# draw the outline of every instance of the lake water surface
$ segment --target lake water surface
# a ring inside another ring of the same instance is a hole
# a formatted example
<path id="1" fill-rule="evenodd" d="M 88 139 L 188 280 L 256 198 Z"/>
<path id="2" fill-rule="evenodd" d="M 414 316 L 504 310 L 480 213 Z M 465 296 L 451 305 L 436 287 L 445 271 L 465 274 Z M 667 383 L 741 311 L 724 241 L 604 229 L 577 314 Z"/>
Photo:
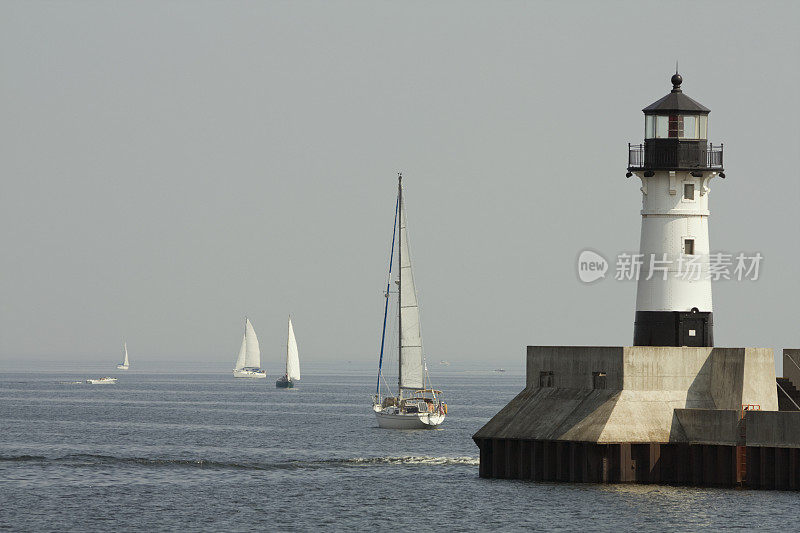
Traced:
<path id="1" fill-rule="evenodd" d="M 365 372 L 305 375 L 298 389 L 276 390 L 273 376 L 265 380 L 233 379 L 230 374 L 147 374 L 132 372 L 111 374 L 120 377 L 116 386 L 70 383 L 99 375 L 0 373 L 0 529 L 48 531 L 201 530 L 223 531 L 340 529 L 369 530 L 603 530 L 793 529 L 800 503 L 796 493 L 624 485 L 560 484 L 479 479 L 478 451 L 470 436 L 525 386 L 523 375 L 485 372 L 441 372 L 436 384 L 445 390 L 450 412 L 443 428 L 433 431 L 379 430 L 369 405 L 375 377 Z"/>

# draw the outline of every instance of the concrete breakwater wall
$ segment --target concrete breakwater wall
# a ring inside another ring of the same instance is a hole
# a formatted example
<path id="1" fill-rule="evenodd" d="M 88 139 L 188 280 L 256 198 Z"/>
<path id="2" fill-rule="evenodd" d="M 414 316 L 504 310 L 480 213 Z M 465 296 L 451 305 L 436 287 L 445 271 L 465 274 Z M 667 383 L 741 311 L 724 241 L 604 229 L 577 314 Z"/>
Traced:
<path id="1" fill-rule="evenodd" d="M 779 412 L 772 350 L 759 348 L 667 347 L 532 347 L 528 347 L 526 388 L 472 437 L 481 450 L 480 475 L 490 477 L 560 481 L 669 483 L 674 484 L 784 488 L 799 488 L 800 476 L 800 412 Z"/>

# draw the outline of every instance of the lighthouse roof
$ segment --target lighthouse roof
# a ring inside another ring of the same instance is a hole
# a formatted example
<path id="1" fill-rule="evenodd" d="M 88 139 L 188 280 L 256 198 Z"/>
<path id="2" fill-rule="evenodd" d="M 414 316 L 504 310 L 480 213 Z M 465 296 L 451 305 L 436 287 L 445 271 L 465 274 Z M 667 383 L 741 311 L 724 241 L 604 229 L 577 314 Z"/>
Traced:
<path id="1" fill-rule="evenodd" d="M 682 82 L 682 77 L 677 73 L 671 77 L 673 88 L 670 93 L 643 109 L 644 114 L 686 113 L 691 113 L 706 114 L 710 113 L 710 109 L 684 94 L 680 86 Z"/>

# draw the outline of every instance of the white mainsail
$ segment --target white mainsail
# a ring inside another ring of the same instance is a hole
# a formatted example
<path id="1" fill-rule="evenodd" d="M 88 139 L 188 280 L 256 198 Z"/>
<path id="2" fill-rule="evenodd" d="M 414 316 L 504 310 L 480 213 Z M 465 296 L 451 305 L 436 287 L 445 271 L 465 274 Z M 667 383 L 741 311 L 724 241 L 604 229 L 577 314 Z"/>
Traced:
<path id="1" fill-rule="evenodd" d="M 122 364 L 124 366 L 128 367 L 129 365 L 129 360 L 126 342 L 124 342 L 123 347 L 124 354 L 124 358 Z"/>
<path id="2" fill-rule="evenodd" d="M 245 367 L 246 345 L 246 334 L 243 334 L 243 337 L 239 352 L 236 360 L 234 370 L 241 370 Z"/>
<path id="3" fill-rule="evenodd" d="M 245 352 L 245 368 L 260 368 L 260 349 L 258 339 L 252 325 L 248 319 L 246 319 L 245 332 L 246 347 Z"/>
<path id="4" fill-rule="evenodd" d="M 423 388 L 424 380 L 424 371 L 419 309 L 413 276 L 406 223 L 406 215 L 404 207 L 401 202 L 400 219 L 400 231 L 399 240 L 401 261 L 400 266 L 400 315 L 402 331 L 400 333 L 400 387 L 418 389 Z"/>
<path id="5" fill-rule="evenodd" d="M 290 380 L 300 380 L 299 354 L 296 340 L 293 329 L 291 318 L 289 318 L 288 325 L 287 352 L 286 372 L 287 376 Z"/>

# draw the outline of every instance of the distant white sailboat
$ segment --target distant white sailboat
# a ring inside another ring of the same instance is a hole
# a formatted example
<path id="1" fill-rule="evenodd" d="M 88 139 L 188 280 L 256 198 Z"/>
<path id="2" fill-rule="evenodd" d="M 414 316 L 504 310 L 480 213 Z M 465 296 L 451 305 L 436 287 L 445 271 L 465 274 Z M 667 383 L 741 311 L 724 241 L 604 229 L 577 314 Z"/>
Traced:
<path id="1" fill-rule="evenodd" d="M 425 429 L 438 427 L 444 420 L 447 413 L 447 406 L 441 399 L 442 392 L 430 387 L 422 346 L 419 309 L 410 258 L 405 209 L 403 203 L 402 176 L 398 175 L 398 191 L 389 268 L 389 278 L 385 295 L 386 299 L 376 392 L 373 398 L 373 408 L 380 427 L 396 429 Z M 398 329 L 399 333 L 398 354 L 398 385 L 397 396 L 390 393 L 384 397 L 381 393 L 382 365 L 391 282 L 395 229 L 399 234 L 398 260 L 399 268 L 396 283 L 398 287 Z"/>
<path id="2" fill-rule="evenodd" d="M 260 350 L 258 339 L 251 323 L 247 317 L 245 323 L 245 329 L 241 346 L 237 358 L 233 372 L 234 378 L 266 378 L 266 371 L 261 369 Z"/>
<path id="3" fill-rule="evenodd" d="M 291 319 L 289 316 L 288 323 L 287 344 L 286 367 L 286 373 L 276 381 L 276 388 L 294 388 L 295 382 L 300 380 L 299 354 L 296 340 Z"/>
<path id="4" fill-rule="evenodd" d="M 129 364 L 129 360 L 126 342 L 124 342 L 123 347 L 123 351 L 124 355 L 122 363 L 117 365 L 116 368 L 119 370 L 128 370 L 130 365 Z"/>

